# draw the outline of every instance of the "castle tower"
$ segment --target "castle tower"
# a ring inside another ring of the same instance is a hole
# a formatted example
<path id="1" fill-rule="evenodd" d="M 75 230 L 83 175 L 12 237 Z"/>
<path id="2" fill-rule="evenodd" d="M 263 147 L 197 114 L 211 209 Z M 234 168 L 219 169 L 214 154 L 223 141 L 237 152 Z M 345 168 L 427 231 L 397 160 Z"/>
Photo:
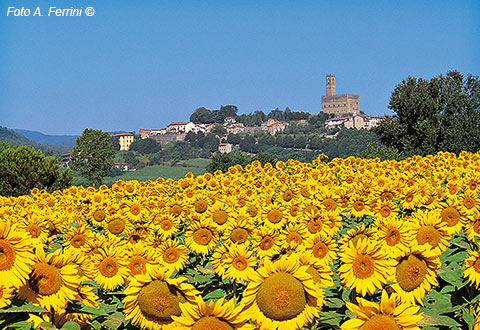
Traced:
<path id="1" fill-rule="evenodd" d="M 335 96 L 336 94 L 335 74 L 327 74 L 326 79 L 326 96 Z"/>

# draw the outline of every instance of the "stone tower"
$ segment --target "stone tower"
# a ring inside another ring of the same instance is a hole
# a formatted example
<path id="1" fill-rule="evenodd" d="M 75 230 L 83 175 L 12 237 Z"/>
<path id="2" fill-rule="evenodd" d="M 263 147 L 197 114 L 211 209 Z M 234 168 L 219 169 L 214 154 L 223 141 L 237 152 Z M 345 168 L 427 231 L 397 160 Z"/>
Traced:
<path id="1" fill-rule="evenodd" d="M 334 74 L 327 74 L 326 79 L 326 95 L 321 97 L 322 106 L 321 111 L 328 114 L 333 114 L 336 116 L 351 115 L 360 114 L 359 95 L 347 94 L 336 94 L 336 79 Z"/>
<path id="2" fill-rule="evenodd" d="M 336 95 L 336 91 L 335 76 L 334 74 L 327 74 L 326 79 L 326 96 L 332 96 Z"/>

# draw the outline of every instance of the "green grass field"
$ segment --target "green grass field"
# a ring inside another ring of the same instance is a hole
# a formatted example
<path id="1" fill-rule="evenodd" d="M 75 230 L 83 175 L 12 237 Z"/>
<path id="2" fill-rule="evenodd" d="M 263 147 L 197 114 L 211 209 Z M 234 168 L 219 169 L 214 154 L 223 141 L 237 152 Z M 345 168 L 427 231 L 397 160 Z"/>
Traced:
<path id="1" fill-rule="evenodd" d="M 206 166 L 209 164 L 210 160 L 206 159 L 190 159 L 192 160 L 182 161 L 176 166 L 153 166 L 147 167 L 134 171 L 130 171 L 124 172 L 121 176 L 111 177 L 104 177 L 103 183 L 110 186 L 117 180 L 137 180 L 139 181 L 154 180 L 159 177 L 177 179 L 184 177 L 188 172 L 192 172 L 195 176 L 203 174 L 206 172 Z M 88 185 L 87 180 L 81 177 L 79 173 L 75 172 L 74 179 L 74 185 L 81 185 L 85 186 Z M 180 166 L 183 164 L 189 166 L 199 166 L 197 167 L 188 167 Z"/>

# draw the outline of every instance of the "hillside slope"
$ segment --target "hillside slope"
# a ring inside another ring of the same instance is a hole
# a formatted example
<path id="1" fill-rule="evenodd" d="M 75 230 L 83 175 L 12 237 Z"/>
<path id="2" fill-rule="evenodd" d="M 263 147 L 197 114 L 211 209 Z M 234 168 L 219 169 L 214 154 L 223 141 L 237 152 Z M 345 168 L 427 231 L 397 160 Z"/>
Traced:
<path id="1" fill-rule="evenodd" d="M 32 140 L 37 143 L 44 144 L 57 145 L 72 148 L 76 145 L 76 139 L 79 136 L 71 135 L 54 135 L 44 134 L 40 132 L 36 131 L 27 130 L 21 129 L 14 129 L 12 130 L 23 135 L 28 139 Z"/>
<path id="2" fill-rule="evenodd" d="M 24 135 L 14 131 L 5 127 L 0 126 L 0 141 L 3 141 L 13 145 L 25 145 L 35 147 L 33 148 L 42 150 L 42 152 L 52 154 L 61 154 L 67 152 L 71 150 L 71 148 L 62 146 L 45 144 L 41 144 L 31 140 L 25 137 Z"/>

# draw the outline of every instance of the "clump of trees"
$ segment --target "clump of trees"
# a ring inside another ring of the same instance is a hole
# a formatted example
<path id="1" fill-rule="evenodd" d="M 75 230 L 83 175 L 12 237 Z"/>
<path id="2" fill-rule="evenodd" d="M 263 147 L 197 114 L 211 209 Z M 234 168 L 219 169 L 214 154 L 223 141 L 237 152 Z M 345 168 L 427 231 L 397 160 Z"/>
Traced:
<path id="1" fill-rule="evenodd" d="M 211 110 L 201 107 L 195 110 L 190 117 L 190 121 L 197 124 L 223 123 L 226 117 L 235 117 L 239 109 L 234 105 L 227 105 L 225 106 L 221 106 L 219 110 Z"/>
<path id="2" fill-rule="evenodd" d="M 409 77 L 396 86 L 390 98 L 389 107 L 396 114 L 382 121 L 375 130 L 381 142 L 387 146 L 394 147 L 406 156 L 434 154 L 440 151 L 447 151 L 457 153 L 463 150 L 474 152 L 480 150 L 480 82 L 478 77 L 470 74 L 465 76 L 457 71 L 450 71 L 443 75 L 436 76 L 429 80 L 421 78 Z"/>
<path id="3" fill-rule="evenodd" d="M 44 156 L 42 152 L 34 150 L 32 147 L 24 146 L 16 146 L 10 145 L 4 142 L 0 142 L 0 195 L 5 196 L 15 196 L 26 195 L 30 193 L 32 189 L 37 188 L 41 190 L 53 191 L 67 188 L 71 186 L 73 181 L 73 174 L 70 169 L 60 170 L 57 158 L 52 156 Z"/>
<path id="4" fill-rule="evenodd" d="M 261 153 L 254 156 L 250 156 L 244 153 L 240 152 L 235 152 L 233 153 L 218 153 L 212 156 L 210 164 L 206 167 L 208 172 L 213 173 L 218 170 L 220 170 L 223 172 L 227 171 L 229 167 L 234 166 L 238 164 L 244 166 L 245 166 L 256 160 L 260 161 L 262 166 L 268 163 L 275 165 L 276 161 L 273 156 L 265 153 Z"/>
<path id="5" fill-rule="evenodd" d="M 81 136 L 77 138 L 76 145 L 73 149 L 71 157 L 73 169 L 80 172 L 89 182 L 90 184 L 100 186 L 103 180 L 103 177 L 108 175 L 114 165 L 114 157 L 115 151 L 110 138 L 109 134 L 100 130 L 95 130 L 86 128 L 83 132 Z"/>

